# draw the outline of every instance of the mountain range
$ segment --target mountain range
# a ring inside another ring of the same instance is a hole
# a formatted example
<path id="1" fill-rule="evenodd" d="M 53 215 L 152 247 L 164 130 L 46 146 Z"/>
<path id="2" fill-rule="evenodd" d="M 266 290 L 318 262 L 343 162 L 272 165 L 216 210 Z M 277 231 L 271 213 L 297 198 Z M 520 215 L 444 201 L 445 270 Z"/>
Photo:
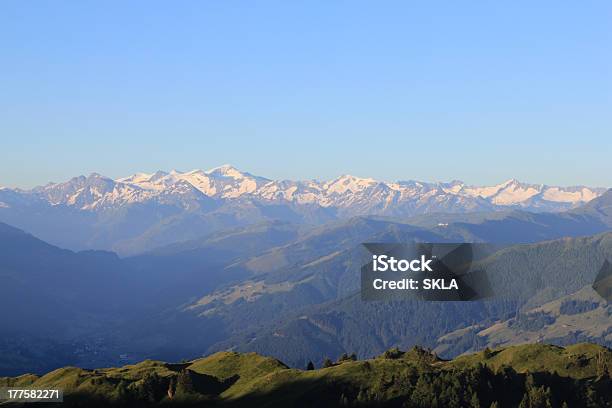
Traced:
<path id="1" fill-rule="evenodd" d="M 302 367 L 310 358 L 318 364 L 327 356 L 332 358 L 355 351 L 359 357 L 370 357 L 391 347 L 410 347 L 416 344 L 434 348 L 445 358 L 486 346 L 514 344 L 524 338 L 566 344 L 572 339 L 612 345 L 609 317 L 610 308 L 579 295 L 593 281 L 605 259 L 612 259 L 612 192 L 608 191 L 585 205 L 564 212 L 534 213 L 517 210 L 472 213 L 426 214 L 400 220 L 377 216 L 336 220 L 320 225 L 268 221 L 216 231 L 188 241 L 177 242 L 134 256 L 121 258 L 108 251 L 74 251 L 58 248 L 14 227 L 0 223 L 0 307 L 12 311 L 0 329 L 0 373 L 42 372 L 66 364 L 88 367 L 104 366 L 150 358 L 176 360 L 195 357 L 221 350 L 254 351 L 279 358 L 292 366 Z M 359 274 L 362 242 L 491 242 L 495 251 L 486 260 L 497 291 L 508 296 L 480 302 L 362 302 L 359 296 Z"/>
<path id="2" fill-rule="evenodd" d="M 567 345 L 580 340 L 612 346 L 611 308 L 589 289 L 604 260 L 612 258 L 612 190 L 531 186 L 513 181 L 489 188 L 469 187 L 460 182 L 431 184 L 412 182 L 383 183 L 346 176 L 330 182 L 275 182 L 225 166 L 205 172 L 139 174 L 115 181 L 95 174 L 28 190 L 0 189 L 0 308 L 11 311 L 0 329 L 0 373 L 14 375 L 29 372 L 41 373 L 64 365 L 99 367 L 156 358 L 178 361 L 228 349 L 272 355 L 295 367 L 353 352 L 366 359 L 393 347 L 409 348 L 417 344 L 435 349 L 444 359 L 489 347 L 536 341 Z M 487 242 L 493 247 L 484 260 L 494 291 L 502 296 L 479 302 L 362 302 L 359 295 L 362 242 L 416 242 Z"/>
<path id="3" fill-rule="evenodd" d="M 115 180 L 96 174 L 76 177 L 61 183 L 53 183 L 29 190 L 0 188 L 0 221 L 28 231 L 48 242 L 69 249 L 106 249 L 125 255 L 135 254 L 176 242 L 199 238 L 205 234 L 229 228 L 273 220 L 309 225 L 317 225 L 361 215 L 406 218 L 424 214 L 504 211 L 515 209 L 537 212 L 555 212 L 575 208 L 603 194 L 607 189 L 581 186 L 567 187 L 527 184 L 512 179 L 494 186 L 471 186 L 459 181 L 436 183 L 413 181 L 386 182 L 346 175 L 327 181 L 277 181 L 253 175 L 227 165 L 205 171 L 139 173 Z"/>

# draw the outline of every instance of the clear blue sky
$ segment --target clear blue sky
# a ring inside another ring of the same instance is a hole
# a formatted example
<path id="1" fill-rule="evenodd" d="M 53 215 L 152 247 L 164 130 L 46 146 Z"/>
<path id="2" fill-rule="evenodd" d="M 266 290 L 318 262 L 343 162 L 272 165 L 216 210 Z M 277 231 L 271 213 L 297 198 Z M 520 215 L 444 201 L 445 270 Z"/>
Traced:
<path id="1" fill-rule="evenodd" d="M 512 177 L 535 183 L 612 186 L 612 2 L 528 1 L 367 2 L 353 1 L 141 1 L 0 1 L 0 185 L 28 187 L 95 171 L 115 178 L 139 171 L 205 169 L 226 163 L 269 178 L 330 178 L 346 173 L 388 180 L 417 179 L 429 181 L 459 179 L 475 184 L 496 183 Z"/>

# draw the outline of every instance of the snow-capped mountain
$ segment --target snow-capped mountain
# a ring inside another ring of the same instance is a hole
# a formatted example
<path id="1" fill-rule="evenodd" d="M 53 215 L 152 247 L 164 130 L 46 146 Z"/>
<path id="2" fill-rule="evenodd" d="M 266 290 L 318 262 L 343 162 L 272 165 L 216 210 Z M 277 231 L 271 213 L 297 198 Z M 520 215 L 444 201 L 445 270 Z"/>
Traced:
<path id="1" fill-rule="evenodd" d="M 276 181 L 242 172 L 228 164 L 207 171 L 195 170 L 184 172 L 173 171 L 167 172 L 159 171 L 151 174 L 139 173 L 115 180 L 94 173 L 87 177 L 80 176 L 63 183 L 53 183 L 27 191 L 13 190 L 23 195 L 45 200 L 52 205 L 63 205 L 83 210 L 93 211 L 152 201 L 178 205 L 190 210 L 213 200 L 220 202 L 254 200 L 262 204 L 316 205 L 325 208 L 333 208 L 345 215 L 406 215 L 436 211 L 447 211 L 458 212 L 513 207 L 535 210 L 557 211 L 577 206 L 600 196 L 606 189 L 581 186 L 566 187 L 526 184 L 513 179 L 494 186 L 471 186 L 457 180 L 447 183 L 431 183 L 415 181 L 386 182 L 346 175 L 327 181 Z"/>
<path id="2" fill-rule="evenodd" d="M 220 198 L 237 198 L 245 194 L 253 194 L 256 190 L 271 181 L 264 178 L 241 172 L 233 167 L 228 165 L 224 165 L 207 171 L 199 170 L 195 170 L 183 173 L 174 170 L 169 173 L 159 171 L 153 174 L 140 173 L 124 178 L 116 180 L 117 183 L 121 183 L 148 191 L 161 191 L 174 184 L 180 181 L 189 183 L 205 195 L 209 197 Z"/>
<path id="3" fill-rule="evenodd" d="M 566 187 L 527 184 L 512 180 L 493 186 L 471 186 L 459 181 L 436 183 L 413 181 L 388 182 L 346 175 L 327 181 L 310 181 L 272 180 L 250 174 L 227 165 L 205 171 L 201 170 L 140 173 L 114 180 L 97 174 L 76 177 L 61 183 L 54 183 L 28 190 L 0 188 L 0 221 L 22 228 L 56 245 L 74 249 L 94 248 L 115 250 L 121 253 L 135 253 L 167 243 L 196 238 L 220 229 L 272 220 L 314 224 L 361 215 L 375 215 L 403 217 L 429 213 L 457 213 L 479 211 L 493 211 L 514 208 L 536 211 L 560 211 L 578 206 L 602 194 L 605 189 L 580 186 Z"/>

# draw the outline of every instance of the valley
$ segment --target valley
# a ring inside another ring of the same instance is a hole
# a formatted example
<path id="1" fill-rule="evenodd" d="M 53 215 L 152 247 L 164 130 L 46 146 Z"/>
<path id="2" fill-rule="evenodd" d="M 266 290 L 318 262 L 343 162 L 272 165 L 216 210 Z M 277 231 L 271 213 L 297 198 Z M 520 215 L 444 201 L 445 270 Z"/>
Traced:
<path id="1" fill-rule="evenodd" d="M 316 224 L 274 219 L 206 232 L 194 239 L 180 240 L 128 257 L 105 251 L 75 251 L 62 249 L 7 224 L 0 224 L 0 237 L 4 250 L 0 254 L 1 299 L 4 310 L 14 310 L 0 330 L 4 339 L 28 339 L 0 343 L 0 375 L 41 374 L 69 364 L 87 369 L 133 363 L 148 359 L 175 361 L 197 359 L 219 352 L 255 353 L 276 358 L 293 368 L 304 368 L 309 361 L 320 367 L 326 359 L 354 353 L 358 359 L 370 359 L 392 348 L 408 349 L 417 346 L 433 349 L 439 358 L 452 359 L 463 354 L 526 343 L 570 345 L 583 341 L 612 347 L 609 305 L 591 288 L 604 262 L 612 256 L 610 191 L 585 205 L 561 212 L 530 212 L 516 209 L 488 212 L 445 214 L 432 213 L 409 217 L 359 216 Z M 403 301 L 363 302 L 360 295 L 360 267 L 369 256 L 362 246 L 363 242 L 488 242 L 487 249 L 474 261 L 486 271 L 494 295 L 490 298 L 468 302 Z M 89 218 L 89 210 L 73 210 Z"/>

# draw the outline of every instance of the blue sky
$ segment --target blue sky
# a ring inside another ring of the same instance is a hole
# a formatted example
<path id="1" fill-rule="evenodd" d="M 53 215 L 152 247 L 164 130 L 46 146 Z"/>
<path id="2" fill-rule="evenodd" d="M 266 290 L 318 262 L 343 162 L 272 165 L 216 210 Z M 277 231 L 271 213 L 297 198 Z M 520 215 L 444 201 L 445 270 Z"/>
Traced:
<path id="1" fill-rule="evenodd" d="M 466 2 L 255 1 L 105 2 L 0 1 L 0 185 L 28 187 L 95 171 L 115 178 L 139 171 L 204 169 L 227 163 L 250 172 L 272 178 L 331 178 L 347 173 L 387 180 L 418 179 L 429 181 L 461 179 L 474 184 L 496 183 L 512 177 L 534 183 L 612 186 L 612 2 L 569 2 L 558 1 Z"/>

